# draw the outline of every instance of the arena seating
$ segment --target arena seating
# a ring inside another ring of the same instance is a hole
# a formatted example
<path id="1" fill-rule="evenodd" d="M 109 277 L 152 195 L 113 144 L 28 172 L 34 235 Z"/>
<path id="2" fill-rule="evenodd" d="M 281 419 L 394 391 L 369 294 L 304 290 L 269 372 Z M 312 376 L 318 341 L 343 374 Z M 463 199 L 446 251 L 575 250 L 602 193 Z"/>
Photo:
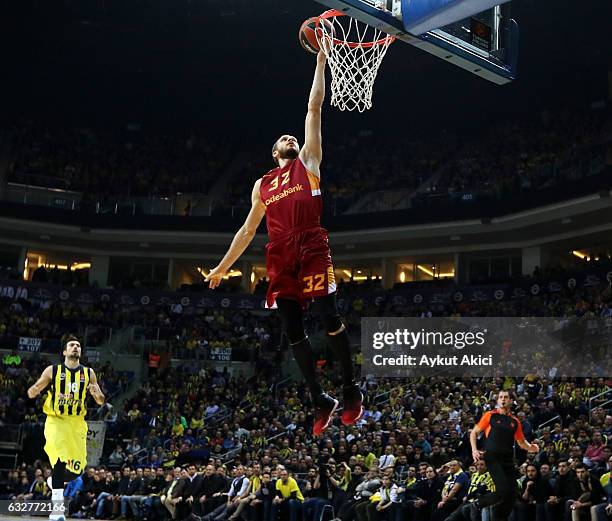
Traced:
<path id="1" fill-rule="evenodd" d="M 391 508 L 412 521 L 436 514 L 437 494 L 448 476 L 448 462 L 457 459 L 476 485 L 480 478 L 472 463 L 467 436 L 475 420 L 494 404 L 496 388 L 517 390 L 517 410 L 528 440 L 540 439 L 541 452 L 533 455 L 518 452 L 519 485 L 524 492 L 530 464 L 535 464 L 544 487 L 558 486 L 564 462 L 569 461 L 573 494 L 567 497 L 579 500 L 576 472 L 584 462 L 590 475 L 604 486 L 604 495 L 592 501 L 603 504 L 610 497 L 609 482 L 612 424 L 608 395 L 612 381 L 605 379 L 550 378 L 541 374 L 531 374 L 523 379 L 362 379 L 361 386 L 366 398 L 366 412 L 358 427 L 346 428 L 336 419 L 323 437 L 312 439 L 313 409 L 305 387 L 278 374 L 279 323 L 274 315 L 262 316 L 250 312 L 206 311 L 196 319 L 158 310 L 148 313 L 99 308 L 81 312 L 64 302 L 42 310 L 3 301 L 1 326 L 5 335 L 42 334 L 51 337 L 58 332 L 48 326 L 51 317 L 69 316 L 66 322 L 57 321 L 58 328 L 86 324 L 95 319 L 98 324 L 134 323 L 163 326 L 179 335 L 172 347 L 173 355 L 189 362 L 153 371 L 134 396 L 104 413 L 108 431 L 102 464 L 82 477 L 75 498 L 75 517 L 96 516 L 101 492 L 115 492 L 122 475 L 109 479 L 108 475 L 136 467 L 136 485 L 122 489 L 127 509 L 120 512 L 121 501 L 114 505 L 116 515 L 163 520 L 178 503 L 177 518 L 204 517 L 222 503 L 204 497 L 203 489 L 180 488 L 174 504 L 156 506 L 155 492 L 188 478 L 190 464 L 198 476 L 213 472 L 218 476 L 216 492 L 228 492 L 232 481 L 244 474 L 257 492 L 261 473 L 270 472 L 272 496 L 285 468 L 301 487 L 305 499 L 292 507 L 302 509 L 306 520 L 318 520 L 322 507 L 328 503 L 342 519 L 353 519 L 344 503 L 368 510 L 366 496 L 377 497 L 384 476 L 388 476 L 396 490 Z M 458 304 L 432 310 L 437 314 L 486 315 L 534 313 L 544 316 L 612 316 L 612 307 L 607 283 L 578 290 L 563 290 L 550 297 L 531 296 L 500 302 Z M 0 422 L 39 422 L 32 403 L 25 400 L 23 391 L 42 367 L 42 361 L 30 360 L 23 354 L 21 368 L 3 366 L 0 383 L 3 389 Z M 245 349 L 257 349 L 266 355 L 250 362 L 258 365 L 254 378 L 212 370 L 201 356 L 214 341 L 217 346 L 241 344 Z M 5 477 L 1 494 L 8 498 L 30 493 L 45 494 L 44 487 L 37 485 L 37 472 L 44 474 L 48 467 L 39 461 Z M 351 325 L 370 313 L 416 315 L 428 311 L 421 306 L 382 304 L 378 309 L 355 304 L 344 314 Z M 436 480 L 432 500 L 423 511 L 413 508 L 415 498 L 422 496 L 427 477 Z M 342 387 L 332 368 L 319 366 L 326 390 L 339 395 Z M 120 388 L 122 378 L 109 367 L 102 367 L 100 380 L 109 388 Z M 547 508 L 539 495 L 532 500 L 517 500 L 517 512 L 538 508 Z M 249 501 L 242 512 L 269 521 L 260 504 Z M 352 499 L 362 478 L 361 467 L 367 472 L 368 487 L 357 495 L 361 500 Z M 108 502 L 97 514 L 103 518 L 113 514 L 113 502 Z M 428 465 L 437 477 L 426 473 Z M 156 485 L 152 476 L 161 473 Z"/>
<path id="2" fill-rule="evenodd" d="M 541 113 L 532 119 L 516 121 L 488 128 L 484 135 L 480 132 L 464 133 L 459 137 L 442 132 L 438 137 L 380 138 L 367 131 L 352 137 L 335 136 L 326 141 L 323 196 L 326 213 L 339 216 L 367 193 L 403 190 L 409 193 L 422 186 L 412 203 L 416 207 L 507 198 L 518 193 L 535 193 L 601 174 L 612 162 L 612 125 L 609 112 L 599 111 Z M 92 130 L 50 129 L 31 123 L 24 123 L 13 129 L 9 181 L 84 192 L 83 206 L 89 202 L 120 201 L 119 197 L 155 196 L 167 197 L 186 192 L 208 193 L 213 183 L 232 160 L 237 162 L 236 170 L 228 180 L 224 193 L 213 201 L 214 216 L 243 216 L 249 211 L 251 191 L 254 181 L 274 166 L 269 156 L 269 144 L 253 143 L 253 149 L 242 149 L 232 155 L 231 143 L 209 136 L 150 136 L 139 131 L 116 134 Z M 377 197 L 376 211 L 385 211 L 384 197 Z"/>

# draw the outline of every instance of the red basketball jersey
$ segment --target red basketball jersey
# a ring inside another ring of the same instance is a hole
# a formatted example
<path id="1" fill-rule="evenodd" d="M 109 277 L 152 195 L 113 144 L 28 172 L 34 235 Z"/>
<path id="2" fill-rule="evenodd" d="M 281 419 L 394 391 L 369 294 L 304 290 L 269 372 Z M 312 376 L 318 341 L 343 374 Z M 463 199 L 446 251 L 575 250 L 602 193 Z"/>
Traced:
<path id="1" fill-rule="evenodd" d="M 283 168 L 277 167 L 262 177 L 260 188 L 260 197 L 266 208 L 266 220 L 270 242 L 285 236 L 294 231 L 311 227 L 320 227 L 320 221 L 322 210 L 322 202 L 319 177 L 307 170 L 301 159 L 297 158 Z"/>

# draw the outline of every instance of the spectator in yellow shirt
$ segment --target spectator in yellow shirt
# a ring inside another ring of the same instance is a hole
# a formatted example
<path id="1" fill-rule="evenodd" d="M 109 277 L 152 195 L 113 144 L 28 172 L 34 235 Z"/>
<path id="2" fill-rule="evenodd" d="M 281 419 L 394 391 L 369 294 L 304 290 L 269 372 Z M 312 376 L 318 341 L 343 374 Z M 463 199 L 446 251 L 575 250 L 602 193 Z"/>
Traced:
<path id="1" fill-rule="evenodd" d="M 279 510 L 283 512 L 280 518 L 292 521 L 297 521 L 300 517 L 304 498 L 295 479 L 290 477 L 287 470 L 282 469 L 279 474 L 279 478 L 276 482 L 275 490 L 276 494 L 272 502 L 271 515 L 271 519 L 277 519 Z"/>
<path id="2" fill-rule="evenodd" d="M 174 423 L 172 427 L 172 435 L 175 436 L 183 436 L 184 432 L 185 429 L 180 420 L 180 418 L 176 418 Z"/>
<path id="3" fill-rule="evenodd" d="M 195 431 L 204 427 L 204 421 L 203 416 L 201 416 L 202 413 L 197 414 L 200 416 L 199 419 L 194 415 L 191 419 L 190 424 L 190 428 Z"/>

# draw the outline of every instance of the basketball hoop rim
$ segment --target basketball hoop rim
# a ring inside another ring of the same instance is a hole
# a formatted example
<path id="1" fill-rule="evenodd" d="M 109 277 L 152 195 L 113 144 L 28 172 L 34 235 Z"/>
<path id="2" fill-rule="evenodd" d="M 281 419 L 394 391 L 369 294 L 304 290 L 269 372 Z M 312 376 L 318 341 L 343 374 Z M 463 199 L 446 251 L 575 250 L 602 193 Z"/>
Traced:
<path id="1" fill-rule="evenodd" d="M 386 37 L 374 41 L 361 43 L 342 40 L 336 38 L 332 38 L 332 43 L 335 45 L 343 45 L 352 48 L 371 48 L 375 46 L 388 45 L 395 41 L 395 37 L 387 34 Z M 317 17 L 316 28 L 318 29 L 322 20 L 345 16 L 349 16 L 345 13 L 335 9 L 331 9 L 324 12 Z"/>

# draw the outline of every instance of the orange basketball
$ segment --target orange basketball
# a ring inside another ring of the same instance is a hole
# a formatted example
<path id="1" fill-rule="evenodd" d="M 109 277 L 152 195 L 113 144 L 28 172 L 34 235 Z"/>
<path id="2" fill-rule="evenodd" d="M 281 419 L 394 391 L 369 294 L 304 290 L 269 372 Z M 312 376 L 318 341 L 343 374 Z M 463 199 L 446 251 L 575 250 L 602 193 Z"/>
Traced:
<path id="1" fill-rule="evenodd" d="M 303 48 L 309 52 L 315 54 L 319 53 L 320 47 L 316 36 L 322 37 L 323 32 L 321 28 L 317 28 L 317 17 L 312 17 L 304 21 L 299 30 L 299 40 Z M 325 24 L 326 29 L 326 33 L 334 35 L 333 25 L 327 19 L 322 19 L 319 24 Z"/>

